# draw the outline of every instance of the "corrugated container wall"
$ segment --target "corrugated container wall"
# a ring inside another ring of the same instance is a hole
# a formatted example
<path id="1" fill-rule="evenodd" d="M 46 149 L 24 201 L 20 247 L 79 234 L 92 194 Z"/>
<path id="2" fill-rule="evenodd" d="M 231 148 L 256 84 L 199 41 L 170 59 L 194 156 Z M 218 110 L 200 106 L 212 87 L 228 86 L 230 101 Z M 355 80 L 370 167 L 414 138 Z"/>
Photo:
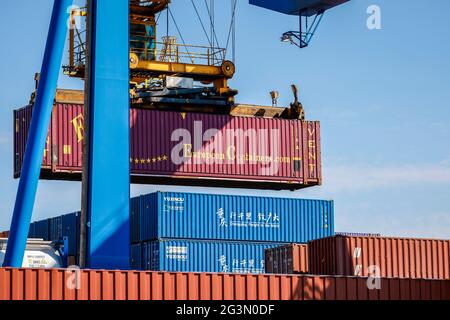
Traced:
<path id="1" fill-rule="evenodd" d="M 76 256 L 78 251 L 80 227 L 80 213 L 78 212 L 34 222 L 30 226 L 29 238 L 40 238 L 49 241 L 62 241 L 64 236 L 68 238 L 68 252 L 70 256 Z"/>
<path id="2" fill-rule="evenodd" d="M 36 225 L 34 221 L 32 224 L 31 222 L 29 229 L 28 238 L 36 238 Z"/>
<path id="3" fill-rule="evenodd" d="M 0 232 L 0 238 L 8 238 L 9 236 L 9 232 L 7 231 L 2 231 L 4 232 Z"/>
<path id="4" fill-rule="evenodd" d="M 192 272 L 213 272 L 236 273 L 265 273 L 265 266 L 264 253 L 265 249 L 280 246 L 280 244 L 274 243 L 231 242 L 181 240 L 165 240 L 161 241 L 154 241 L 142 243 L 142 266 L 144 270 L 161 271 Z"/>
<path id="5" fill-rule="evenodd" d="M 49 240 L 51 241 L 55 241 L 59 240 L 63 238 L 63 237 L 62 216 L 52 218 L 48 219 L 49 223 Z"/>
<path id="6" fill-rule="evenodd" d="M 130 256 L 131 258 L 130 265 L 133 271 L 134 270 L 140 270 L 143 268 L 142 265 L 142 247 L 140 243 L 136 244 L 132 244 L 131 247 L 131 252 Z"/>
<path id="7" fill-rule="evenodd" d="M 70 256 L 77 256 L 78 252 L 80 237 L 80 222 L 81 224 L 80 216 L 81 212 L 74 212 L 76 213 L 67 214 L 62 217 L 62 236 L 68 238 L 68 252 Z"/>
<path id="8" fill-rule="evenodd" d="M 153 110 L 131 109 L 130 116 L 130 157 L 132 181 L 138 183 L 148 183 L 242 187 L 282 189 L 298 189 L 321 184 L 320 124 L 318 122 L 278 119 L 239 117 L 210 114 L 163 112 Z M 56 104 L 54 107 L 42 167 L 42 178 L 53 179 L 81 180 L 82 152 L 84 122 L 82 105 Z M 19 177 L 23 158 L 31 116 L 32 107 L 27 107 L 14 112 L 16 125 L 15 140 L 15 177 Z"/>
<path id="9" fill-rule="evenodd" d="M 141 241 L 140 229 L 141 213 L 141 198 L 143 197 L 135 197 L 130 200 L 130 231 L 131 243 L 137 243 Z"/>
<path id="10" fill-rule="evenodd" d="M 368 276 L 378 270 L 382 277 L 404 278 L 443 279 L 450 279 L 450 240 L 415 239 L 378 237 L 353 237 L 337 236 L 313 241 L 309 244 L 310 250 L 310 269 L 312 274 L 359 276 Z"/>
<path id="11" fill-rule="evenodd" d="M 268 249 L 265 252 L 266 269 L 267 273 L 282 274 L 308 274 L 310 270 L 309 269 L 309 259 L 308 244 L 291 244 L 289 245 Z"/>
<path id="12" fill-rule="evenodd" d="M 43 220 L 35 222 L 35 238 L 37 238 L 42 239 L 46 241 L 50 241 L 50 230 L 49 219 L 44 219 L 46 220 Z"/>
<path id="13" fill-rule="evenodd" d="M 362 300 L 450 300 L 450 280 L 381 279 L 381 289 L 370 290 L 367 285 L 367 278 L 319 276 L 252 275 L 205 273 L 177 273 L 89 270 L 79 270 L 80 287 L 67 285 L 68 281 L 74 278 L 74 270 L 10 269 L 0 269 L 0 300 L 146 300 L 189 300 L 193 301 L 224 300 L 230 301 L 241 300 L 273 300 Z"/>
<path id="14" fill-rule="evenodd" d="M 334 201 L 309 200 L 261 197 L 164 192 L 159 192 L 140 197 L 141 205 L 139 206 L 135 203 L 138 199 L 132 200 L 132 208 L 131 223 L 133 236 L 140 235 L 141 239 L 133 238 L 136 242 L 168 238 L 246 241 L 290 243 L 294 242 L 305 243 L 311 240 L 334 235 Z M 135 207 L 141 209 L 140 215 L 134 215 Z"/>

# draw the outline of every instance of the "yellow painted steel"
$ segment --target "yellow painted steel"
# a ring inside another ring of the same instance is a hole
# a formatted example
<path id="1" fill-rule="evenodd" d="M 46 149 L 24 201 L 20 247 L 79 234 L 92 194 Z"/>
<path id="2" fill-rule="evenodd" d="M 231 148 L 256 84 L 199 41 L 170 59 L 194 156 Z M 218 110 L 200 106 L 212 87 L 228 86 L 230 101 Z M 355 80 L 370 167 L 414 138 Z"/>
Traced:
<path id="1" fill-rule="evenodd" d="M 130 25 L 145 25 L 153 28 L 154 32 L 150 40 L 145 40 L 148 35 L 137 33 L 132 41 L 130 56 L 131 82 L 143 82 L 152 77 L 156 78 L 171 75 L 188 77 L 200 82 L 211 83 L 218 89 L 220 94 L 228 94 L 228 80 L 234 76 L 235 68 L 233 63 L 225 60 L 225 49 L 176 43 L 176 38 L 162 42 L 156 42 L 156 24 L 155 17 L 157 13 L 166 9 L 171 0 L 130 0 Z M 72 27 L 69 33 L 69 65 L 64 67 L 65 74 L 74 77 L 84 78 L 85 74 L 85 41 L 82 36 L 84 31 L 76 29 L 75 17 L 86 17 L 86 11 L 81 9 L 71 11 L 71 21 Z M 151 42 L 152 47 L 148 48 Z"/>
<path id="2" fill-rule="evenodd" d="M 204 76 L 206 78 L 213 78 L 224 77 L 220 66 L 213 66 L 193 64 L 179 63 L 172 62 L 152 61 L 139 61 L 135 69 L 142 70 L 164 74 L 176 74 Z"/>

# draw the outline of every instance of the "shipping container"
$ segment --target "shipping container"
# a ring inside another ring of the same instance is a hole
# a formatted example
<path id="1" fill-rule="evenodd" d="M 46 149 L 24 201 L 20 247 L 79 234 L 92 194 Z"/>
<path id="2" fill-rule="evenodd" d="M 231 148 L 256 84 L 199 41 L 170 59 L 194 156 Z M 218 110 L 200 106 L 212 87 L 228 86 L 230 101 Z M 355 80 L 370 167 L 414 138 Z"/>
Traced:
<path id="1" fill-rule="evenodd" d="M 201 241 L 189 240 L 170 240 L 162 240 L 146 242 L 142 243 L 142 266 L 143 270 L 162 271 L 187 272 L 213 272 L 236 273 L 265 273 L 265 266 L 264 251 L 268 248 L 279 246 L 281 244 L 273 243 L 236 242 Z"/>
<path id="2" fill-rule="evenodd" d="M 136 242 L 168 238 L 222 240 L 290 243 L 294 242 L 305 243 L 314 239 L 332 236 L 334 232 L 334 205 L 333 201 L 295 199 L 262 197 L 168 192 L 157 192 L 139 198 L 141 205 L 137 206 L 132 199 L 131 219 L 132 233 L 133 237 L 140 234 L 140 239 L 133 238 Z M 133 207 L 141 208 L 139 224 L 138 216 L 132 213 L 138 210 Z"/>
<path id="3" fill-rule="evenodd" d="M 8 238 L 9 236 L 9 231 L 2 231 L 4 232 L 0 232 L 0 238 Z"/>
<path id="4" fill-rule="evenodd" d="M 292 244 L 283 246 L 269 249 L 265 250 L 266 271 L 267 273 L 280 274 L 309 274 L 309 259 L 308 244 Z"/>
<path id="5" fill-rule="evenodd" d="M 285 189 L 294 190 L 321 184 L 322 178 L 321 171 L 320 122 L 308 121 L 244 117 L 211 114 L 167 112 L 141 109 L 130 109 L 130 158 L 132 182 L 137 183 L 200 185 L 212 187 L 225 187 Z M 81 180 L 82 152 L 84 125 L 82 105 L 66 104 L 54 104 L 53 111 L 42 166 L 41 178 L 49 179 Z M 14 138 L 15 158 L 15 178 L 19 177 L 33 108 L 29 106 L 14 112 L 16 127 Z"/>
<path id="6" fill-rule="evenodd" d="M 141 204 L 142 200 L 140 199 L 143 197 L 135 197 L 130 200 L 130 234 L 131 240 L 130 238 L 131 243 L 138 243 L 141 241 L 140 228 Z"/>
<path id="7" fill-rule="evenodd" d="M 29 229 L 28 238 L 36 238 L 36 229 L 35 231 L 36 226 L 35 222 L 32 222 L 30 225 Z"/>
<path id="8" fill-rule="evenodd" d="M 368 289 L 366 278 L 356 277 L 313 276 L 297 275 L 252 275 L 212 273 L 178 273 L 156 272 L 88 270 L 80 270 L 78 274 L 79 286 L 67 286 L 68 280 L 74 279 L 74 271 L 58 269 L 46 270 L 0 268 L 0 300 L 105 300 L 166 300 L 217 301 L 248 300 L 252 301 L 279 300 L 357 300 L 361 301 L 370 300 L 380 301 L 393 300 L 450 300 L 450 280 L 380 279 L 380 289 Z"/>
<path id="9" fill-rule="evenodd" d="M 312 274 L 332 275 L 365 276 L 378 273 L 383 277 L 423 279 L 450 279 L 450 240 L 417 239 L 381 237 L 356 237 L 336 236 L 310 242 L 310 270 Z"/>
<path id="10" fill-rule="evenodd" d="M 80 226 L 80 213 L 78 212 L 73 213 L 42 220 L 31 223 L 30 226 L 29 238 L 36 238 L 43 239 L 47 241 L 58 241 L 62 243 L 64 237 L 68 237 L 68 252 L 69 256 L 75 256 L 78 254 Z"/>
<path id="11" fill-rule="evenodd" d="M 59 217 L 50 218 L 48 219 L 49 223 L 49 240 L 52 241 L 58 241 L 62 239 L 63 235 L 62 216 L 57 216 Z"/>
<path id="12" fill-rule="evenodd" d="M 142 264 L 142 247 L 140 243 L 136 243 L 138 244 L 132 244 L 131 247 L 130 257 L 131 257 L 130 265 L 132 270 L 141 270 L 143 269 Z"/>
<path id="13" fill-rule="evenodd" d="M 34 238 L 36 238 L 41 239 L 46 241 L 50 241 L 50 228 L 49 219 L 44 219 L 46 220 L 43 220 L 35 222 L 35 231 Z"/>
<path id="14" fill-rule="evenodd" d="M 68 237 L 68 252 L 69 256 L 77 256 L 79 247 L 80 237 L 80 212 L 77 212 L 68 214 L 62 216 L 62 237 Z"/>

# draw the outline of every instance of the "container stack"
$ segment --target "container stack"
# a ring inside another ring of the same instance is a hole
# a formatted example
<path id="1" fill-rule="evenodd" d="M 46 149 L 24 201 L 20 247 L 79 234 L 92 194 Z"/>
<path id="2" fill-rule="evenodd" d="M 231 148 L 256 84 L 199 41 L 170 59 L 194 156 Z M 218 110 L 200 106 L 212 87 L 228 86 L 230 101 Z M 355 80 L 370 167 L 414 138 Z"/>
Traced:
<path id="1" fill-rule="evenodd" d="M 42 220 L 31 223 L 28 237 L 31 238 L 41 239 L 47 241 L 62 242 L 65 237 L 68 241 L 68 246 L 67 251 L 69 256 L 75 259 L 78 257 L 78 253 L 80 236 L 80 211 L 52 218 Z"/>
<path id="2" fill-rule="evenodd" d="M 159 192 L 132 199 L 130 216 L 132 249 L 132 268 L 159 271 L 257 273 L 265 273 L 264 250 L 292 242 L 305 243 L 311 240 L 327 237 L 334 234 L 334 213 L 332 201 L 271 198 L 166 192 Z"/>
<path id="3" fill-rule="evenodd" d="M 184 186 L 221 187 L 273 190 L 296 190 L 322 185 L 320 123 L 316 121 L 305 121 L 296 103 L 287 108 L 236 104 L 225 110 L 180 106 L 173 108 L 136 107 L 132 103 L 130 111 L 130 171 L 132 183 L 180 185 Z M 130 208 L 132 268 L 138 269 L 168 271 L 199 271 L 257 273 L 265 272 L 265 249 L 293 243 L 302 243 L 334 235 L 333 202 L 329 201 L 191 194 L 159 192 L 132 199 Z M 84 120 L 83 92 L 72 92 L 56 95 L 41 171 L 41 179 L 80 181 L 83 164 Z M 20 177 L 33 110 L 32 105 L 14 111 L 16 128 L 14 138 L 14 176 Z M 50 240 L 57 240 L 69 233 L 62 217 L 33 223 L 29 235 Z M 70 235 L 70 253 L 75 255 L 78 249 L 79 236 Z"/>
<path id="4" fill-rule="evenodd" d="M 384 278 L 450 280 L 450 240 L 404 238 L 394 237 L 383 237 L 375 235 L 358 235 L 337 235 L 311 241 L 306 245 L 290 245 L 266 250 L 266 263 L 271 265 L 267 269 L 268 273 L 289 274 L 298 274 L 307 272 L 317 275 L 363 277 L 376 276 Z"/>

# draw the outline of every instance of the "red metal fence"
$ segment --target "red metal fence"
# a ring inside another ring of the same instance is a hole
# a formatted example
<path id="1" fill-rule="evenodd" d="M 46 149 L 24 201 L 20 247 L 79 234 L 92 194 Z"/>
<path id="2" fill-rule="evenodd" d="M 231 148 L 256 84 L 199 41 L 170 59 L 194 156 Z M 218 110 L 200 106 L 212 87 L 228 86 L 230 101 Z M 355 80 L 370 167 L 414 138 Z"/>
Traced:
<path id="1" fill-rule="evenodd" d="M 0 269 L 0 300 L 450 300 L 450 280 L 381 279 L 381 289 L 369 290 L 366 278 L 345 277 L 256 275 L 189 273 L 170 273 L 123 271 L 99 271 L 85 270 L 79 271 L 79 277 L 74 273 L 59 269 L 6 269 Z"/>

